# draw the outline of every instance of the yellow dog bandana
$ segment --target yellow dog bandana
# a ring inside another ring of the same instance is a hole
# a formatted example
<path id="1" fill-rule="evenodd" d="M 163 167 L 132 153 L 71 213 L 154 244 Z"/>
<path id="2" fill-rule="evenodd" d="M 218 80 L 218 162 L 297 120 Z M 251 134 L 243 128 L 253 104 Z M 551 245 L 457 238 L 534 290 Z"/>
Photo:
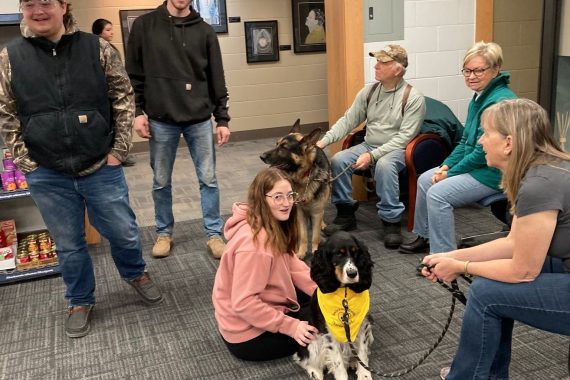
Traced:
<path id="1" fill-rule="evenodd" d="M 318 287 L 317 292 L 317 297 L 321 311 L 324 316 L 328 329 L 339 342 L 346 343 L 347 339 L 342 318 L 345 311 L 343 304 L 346 291 L 346 298 L 348 302 L 348 312 L 351 342 L 354 342 L 357 336 L 365 317 L 369 311 L 370 301 L 369 290 L 357 293 L 348 288 L 340 288 L 331 293 L 322 293 Z"/>

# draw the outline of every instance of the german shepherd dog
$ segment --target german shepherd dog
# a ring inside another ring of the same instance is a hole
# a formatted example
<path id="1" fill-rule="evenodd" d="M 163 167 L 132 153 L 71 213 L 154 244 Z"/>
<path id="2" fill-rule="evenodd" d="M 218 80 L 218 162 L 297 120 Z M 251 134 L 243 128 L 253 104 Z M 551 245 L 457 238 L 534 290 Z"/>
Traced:
<path id="1" fill-rule="evenodd" d="M 307 135 L 303 135 L 300 131 L 300 120 L 297 119 L 288 135 L 278 140 L 275 148 L 263 153 L 260 157 L 263 162 L 286 172 L 291 176 L 293 190 L 299 194 L 297 207 L 300 236 L 297 253 L 298 257 L 304 258 L 308 249 L 307 220 L 311 221 L 311 251 L 315 252 L 319 245 L 321 230 L 324 226 L 323 219 L 325 207 L 329 201 L 331 190 L 330 180 L 331 176 L 330 164 L 323 150 L 317 147 L 316 143 L 319 139 L 322 130 L 318 128 Z"/>

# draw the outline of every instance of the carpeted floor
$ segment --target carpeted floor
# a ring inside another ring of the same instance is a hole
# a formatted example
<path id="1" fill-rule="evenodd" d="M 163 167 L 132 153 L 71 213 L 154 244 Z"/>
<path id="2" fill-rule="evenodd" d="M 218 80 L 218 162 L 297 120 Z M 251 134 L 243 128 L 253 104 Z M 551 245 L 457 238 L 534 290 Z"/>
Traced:
<path id="1" fill-rule="evenodd" d="M 263 363 L 248 363 L 233 358 L 227 351 L 216 330 L 210 294 L 218 262 L 207 255 L 200 219 L 176 224 L 174 253 L 166 259 L 156 260 L 149 256 L 154 237 L 153 227 L 144 227 L 141 231 L 149 271 L 165 293 L 165 301 L 158 306 L 147 307 L 119 277 L 105 243 L 91 249 L 97 277 L 97 301 L 90 334 L 85 338 L 73 340 L 64 336 L 63 323 L 66 306 L 61 278 L 55 277 L 0 286 L 0 379 L 110 379 L 306 379 L 304 372 L 289 359 Z M 421 255 L 404 255 L 384 249 L 381 239 L 382 231 L 376 220 L 374 203 L 363 204 L 358 213 L 359 229 L 355 234 L 370 247 L 375 264 L 371 311 L 376 323 L 374 329 L 375 340 L 370 358 L 372 367 L 384 372 L 399 370 L 418 360 L 437 338 L 446 319 L 451 298 L 445 290 L 416 276 L 414 271 Z M 511 379 L 568 379 L 567 364 L 568 338 L 547 333 L 523 326 L 516 326 L 514 335 Z M 448 335 L 426 362 L 402 379 L 437 379 L 440 367 L 449 365 L 456 348 L 463 309 L 459 304 Z M 483 232 L 496 229 L 498 225 L 487 210 L 464 209 L 457 211 L 461 233 Z M 333 210 L 327 209 L 327 221 Z"/>

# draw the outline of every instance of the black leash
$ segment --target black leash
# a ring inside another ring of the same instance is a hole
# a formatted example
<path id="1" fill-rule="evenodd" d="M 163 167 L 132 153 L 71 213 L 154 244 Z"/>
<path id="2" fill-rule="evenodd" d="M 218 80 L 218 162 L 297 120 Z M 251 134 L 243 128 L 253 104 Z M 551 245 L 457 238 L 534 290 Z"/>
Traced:
<path id="1" fill-rule="evenodd" d="M 415 363 L 409 367 L 402 370 L 388 373 L 379 372 L 372 369 L 360 359 L 351 339 L 349 320 L 349 310 L 347 297 L 345 288 L 345 296 L 342 302 L 344 312 L 341 319 L 342 319 L 348 343 L 352 354 L 356 359 L 359 365 L 372 373 L 382 377 L 390 378 L 402 376 L 412 371 L 424 362 L 427 358 L 438 346 L 443 339 L 451 323 L 455 308 L 456 300 L 458 300 L 465 305 L 467 300 L 464 294 L 459 288 L 457 281 L 455 279 L 450 286 L 441 281 L 437 282 L 452 293 L 452 300 L 447 321 L 439 337 L 429 350 Z M 417 268 L 418 274 L 424 266 L 429 269 L 432 269 L 424 264 L 422 264 Z M 467 282 L 471 283 L 470 279 L 464 276 L 462 276 Z"/>

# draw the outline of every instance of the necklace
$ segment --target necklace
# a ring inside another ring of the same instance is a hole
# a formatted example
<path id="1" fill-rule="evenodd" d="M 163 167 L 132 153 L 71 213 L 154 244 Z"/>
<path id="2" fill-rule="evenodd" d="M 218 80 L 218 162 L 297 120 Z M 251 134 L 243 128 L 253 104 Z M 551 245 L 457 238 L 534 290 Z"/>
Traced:
<path id="1" fill-rule="evenodd" d="M 375 102 L 375 106 L 376 105 L 384 99 L 380 99 L 380 95 L 382 91 L 383 85 L 381 84 L 377 94 L 377 98 Z M 393 108 L 395 97 L 396 89 L 394 89 L 394 90 L 392 93 L 392 97 L 390 106 L 390 110 L 394 109 Z"/>

